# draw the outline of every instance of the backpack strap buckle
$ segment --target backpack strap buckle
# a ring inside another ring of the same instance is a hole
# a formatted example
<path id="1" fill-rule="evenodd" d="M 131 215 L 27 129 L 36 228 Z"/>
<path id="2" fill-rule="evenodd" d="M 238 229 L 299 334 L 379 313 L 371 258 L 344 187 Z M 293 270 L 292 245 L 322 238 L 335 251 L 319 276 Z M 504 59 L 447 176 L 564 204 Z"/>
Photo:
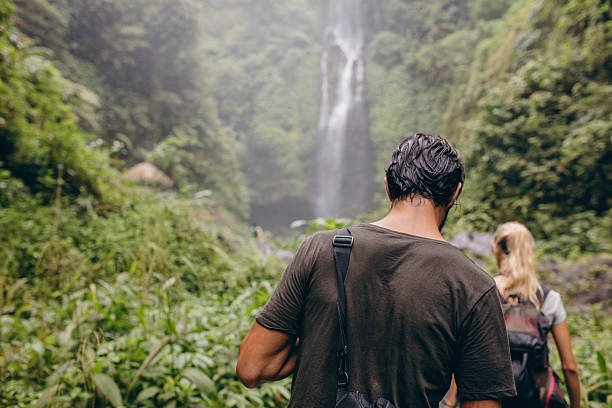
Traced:
<path id="1" fill-rule="evenodd" d="M 354 237 L 350 235 L 335 235 L 333 238 L 333 245 L 337 247 L 351 248 L 353 245 Z"/>

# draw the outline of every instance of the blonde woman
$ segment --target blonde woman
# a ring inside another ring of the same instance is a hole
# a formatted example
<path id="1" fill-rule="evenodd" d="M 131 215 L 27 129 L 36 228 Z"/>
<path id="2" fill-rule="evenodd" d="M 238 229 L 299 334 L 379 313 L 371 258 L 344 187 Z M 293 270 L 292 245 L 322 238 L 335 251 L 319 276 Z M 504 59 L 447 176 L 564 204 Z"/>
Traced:
<path id="1" fill-rule="evenodd" d="M 581 404 L 579 374 L 571 346 L 570 336 L 566 318 L 566 313 L 559 293 L 550 289 L 544 290 L 537 277 L 535 267 L 534 240 L 528 229 L 523 225 L 517 222 L 508 222 L 500 226 L 495 233 L 492 245 L 492 251 L 496 258 L 500 274 L 495 279 L 499 291 L 504 303 L 512 301 L 531 302 L 546 318 L 550 325 L 546 328 L 552 333 L 561 361 L 570 401 L 571 408 L 580 408 Z M 440 404 L 440 408 L 453 407 L 458 407 L 456 387 L 453 381 L 448 393 Z M 517 399 L 502 401 L 502 408 L 529 408 L 525 400 L 520 400 L 520 390 Z M 543 406 L 540 400 L 532 406 Z"/>
<path id="2" fill-rule="evenodd" d="M 570 401 L 572 408 L 580 408 L 580 384 L 578 370 L 572 350 L 569 331 L 566 319 L 566 313 L 559 293 L 550 289 L 544 290 L 537 277 L 535 267 L 534 240 L 528 229 L 523 225 L 517 222 L 508 222 L 500 226 L 495 233 L 492 248 L 497 261 L 500 275 L 495 278 L 498 289 L 504 302 L 508 302 L 512 299 L 517 299 L 521 302 L 527 301 L 536 306 L 547 319 L 550 324 L 549 329 L 554 339 L 561 361 Z M 505 407 L 517 406 L 511 400 L 501 404 Z"/>

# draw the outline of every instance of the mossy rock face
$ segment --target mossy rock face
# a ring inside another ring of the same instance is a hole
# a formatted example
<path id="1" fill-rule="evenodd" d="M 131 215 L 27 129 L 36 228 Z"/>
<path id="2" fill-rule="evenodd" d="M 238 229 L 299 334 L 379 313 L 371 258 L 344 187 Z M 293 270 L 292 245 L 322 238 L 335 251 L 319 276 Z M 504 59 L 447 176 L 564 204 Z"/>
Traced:
<path id="1" fill-rule="evenodd" d="M 599 304 L 606 310 L 612 310 L 612 256 L 603 255 L 587 255 L 577 260 L 566 260 L 543 256 L 537 265 L 537 271 L 543 283 L 560 292 L 566 297 L 568 303 L 579 306 Z M 494 258 L 491 253 L 491 244 L 494 234 L 486 233 L 477 233 L 459 232 L 449 242 L 460 249 L 480 266 L 494 276 L 497 270 Z"/>
<path id="2" fill-rule="evenodd" d="M 612 257 L 605 255 L 597 255 L 588 257 L 578 261 L 564 261 L 553 259 L 544 259 L 538 266 L 538 270 L 544 282 L 556 290 L 565 293 L 570 303 L 577 305 L 601 304 L 605 310 L 612 311 Z"/>
<path id="3" fill-rule="evenodd" d="M 457 234 L 449 241 L 451 244 L 462 250 L 467 251 L 480 256 L 488 254 L 491 254 L 491 244 L 493 241 L 493 234 L 489 233 L 465 232 L 465 231 Z"/>

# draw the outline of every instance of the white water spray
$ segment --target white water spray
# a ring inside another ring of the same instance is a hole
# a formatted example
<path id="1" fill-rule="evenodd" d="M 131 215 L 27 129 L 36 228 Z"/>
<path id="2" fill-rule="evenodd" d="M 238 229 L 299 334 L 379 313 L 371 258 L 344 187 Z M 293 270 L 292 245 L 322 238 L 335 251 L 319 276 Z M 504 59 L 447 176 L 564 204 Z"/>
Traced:
<path id="1" fill-rule="evenodd" d="M 338 216 L 342 208 L 363 209 L 365 203 L 353 202 L 357 196 L 360 201 L 367 200 L 368 191 L 359 192 L 369 183 L 353 183 L 359 174 L 351 174 L 349 169 L 356 167 L 350 161 L 359 157 L 347 157 L 347 151 L 351 151 L 349 144 L 362 147 L 367 145 L 369 141 L 367 129 L 367 113 L 365 107 L 364 84 L 364 42 L 359 0 L 331 0 L 329 7 L 328 24 L 325 31 L 323 51 L 321 61 L 322 84 L 321 93 L 321 107 L 318 128 L 319 133 L 318 170 L 318 190 L 315 200 L 316 216 Z M 354 184 L 347 188 L 347 183 Z"/>

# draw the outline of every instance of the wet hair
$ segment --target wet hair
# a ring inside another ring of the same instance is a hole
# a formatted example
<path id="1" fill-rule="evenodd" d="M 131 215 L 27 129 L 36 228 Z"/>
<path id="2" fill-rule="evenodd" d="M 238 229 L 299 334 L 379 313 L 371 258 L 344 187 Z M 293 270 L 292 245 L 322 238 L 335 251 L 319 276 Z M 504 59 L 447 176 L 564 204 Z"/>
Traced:
<path id="1" fill-rule="evenodd" d="M 539 307 L 540 303 L 538 296 L 543 294 L 542 288 L 538 280 L 535 269 L 534 240 L 529 230 L 523 225 L 517 222 L 508 222 L 499 226 L 495 233 L 493 241 L 493 245 L 498 247 L 502 253 L 499 259 L 499 271 L 506 279 L 497 283 L 503 296 L 507 296 L 515 294 L 520 295 L 523 299 L 527 299 Z"/>
<path id="2" fill-rule="evenodd" d="M 465 176 L 463 163 L 456 149 L 445 139 L 439 136 L 421 133 L 416 133 L 401 142 L 392 155 L 391 163 L 386 171 L 386 176 L 390 197 L 393 202 L 405 199 L 412 199 L 417 196 L 432 200 L 435 206 L 449 205 L 459 182 L 463 183 Z"/>

